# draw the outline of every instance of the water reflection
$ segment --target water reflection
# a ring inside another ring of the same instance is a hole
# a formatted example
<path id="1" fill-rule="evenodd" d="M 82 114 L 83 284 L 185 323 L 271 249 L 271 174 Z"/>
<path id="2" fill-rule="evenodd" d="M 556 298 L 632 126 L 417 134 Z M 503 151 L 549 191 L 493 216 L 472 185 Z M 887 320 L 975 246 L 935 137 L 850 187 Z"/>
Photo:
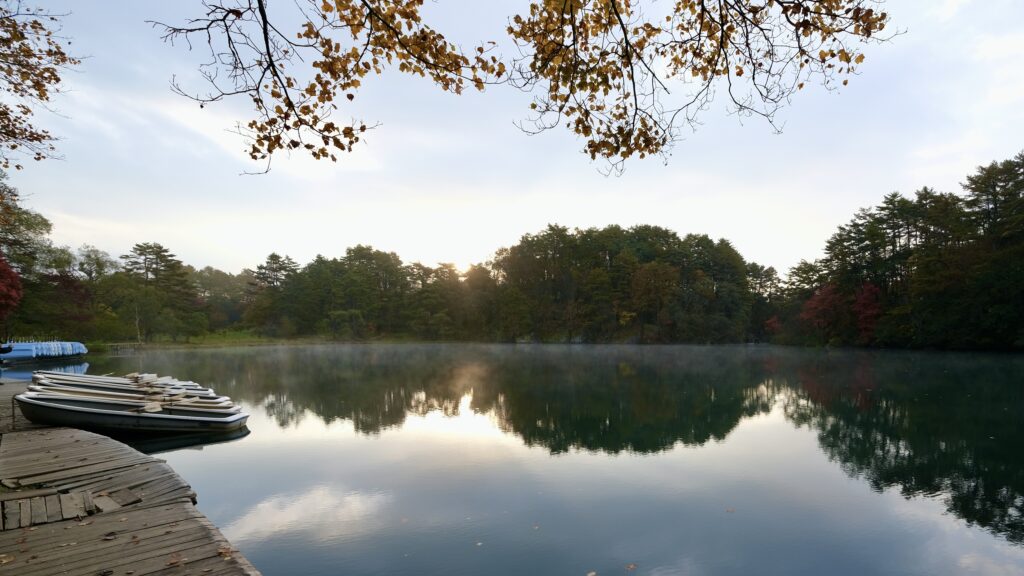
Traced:
<path id="1" fill-rule="evenodd" d="M 305 418 L 350 422 L 356 432 L 370 436 L 403 424 L 410 415 L 442 414 L 453 417 L 466 410 L 491 417 L 503 431 L 554 454 L 580 450 L 613 454 L 663 452 L 678 445 L 697 446 L 724 439 L 744 420 L 778 408 L 790 424 L 815 431 L 820 449 L 850 476 L 863 479 L 878 491 L 893 487 L 907 497 L 924 495 L 936 498 L 952 514 L 1017 544 L 1024 542 L 1024 418 L 1024 359 L 996 356 L 809 351 L 754 347 L 688 348 L 684 347 L 402 346 L 397 345 L 247 349 L 151 354 L 129 360 L 114 360 L 94 371 L 137 369 L 168 373 L 206 383 L 264 412 L 283 428 L 298 426 Z M 337 500 L 332 521 L 341 525 L 383 503 L 385 496 L 363 502 L 349 497 L 341 489 L 319 486 L 316 498 Z M 292 503 L 270 499 L 250 513 L 287 517 Z M 228 530 L 245 539 L 247 522 Z M 268 526 L 254 517 L 252 526 Z"/>
<path id="2" fill-rule="evenodd" d="M 233 442 L 248 436 L 250 432 L 246 426 L 233 431 L 221 433 L 192 433 L 169 435 L 162 433 L 145 434 L 136 432 L 118 433 L 114 431 L 106 430 L 107 434 L 141 452 L 152 455 L 185 449 L 202 450 L 202 447 Z"/>
<path id="3" fill-rule="evenodd" d="M 49 359 L 36 362 L 10 365 L 0 364 L 0 377 L 13 380 L 30 380 L 35 370 L 46 370 L 69 373 L 70 374 L 83 374 L 87 372 L 89 368 L 89 363 L 77 359 L 70 361 L 66 359 Z"/>
<path id="4" fill-rule="evenodd" d="M 391 500 L 389 494 L 365 494 L 353 491 L 346 491 L 343 487 L 318 485 L 301 494 L 279 494 L 263 500 L 222 530 L 230 541 L 239 544 L 247 542 L 264 540 L 277 534 L 301 535 L 305 539 L 337 542 L 340 536 L 350 537 L 354 534 L 363 534 L 373 525 L 372 521 Z"/>

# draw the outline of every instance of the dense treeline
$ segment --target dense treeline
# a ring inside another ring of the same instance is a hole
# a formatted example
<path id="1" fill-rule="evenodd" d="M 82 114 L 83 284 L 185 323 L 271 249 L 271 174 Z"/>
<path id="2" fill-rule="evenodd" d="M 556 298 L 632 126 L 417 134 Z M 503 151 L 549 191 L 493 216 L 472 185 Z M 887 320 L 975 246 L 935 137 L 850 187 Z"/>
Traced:
<path id="1" fill-rule="evenodd" d="M 789 273 L 787 298 L 780 313 L 788 322 L 779 338 L 788 342 L 948 348 L 1024 348 L 1024 152 L 1008 160 L 982 167 L 966 179 L 963 196 L 924 188 L 908 199 L 896 193 L 887 195 L 878 207 L 861 211 L 827 241 L 824 258 L 814 262 L 802 262 Z"/>
<path id="2" fill-rule="evenodd" d="M 729 242 L 692 234 L 681 237 L 667 229 L 651 226 L 569 229 L 553 225 L 495 253 L 493 260 L 461 272 L 448 263 L 436 267 L 403 263 L 397 255 L 359 245 L 334 258 L 319 256 L 304 266 L 275 253 L 254 269 L 235 274 L 187 266 L 160 244 L 142 242 L 118 259 L 87 245 L 74 252 L 49 242 L 50 223 L 42 216 L 18 205 L 18 192 L 0 180 L 0 317 L 6 335 L 104 340 L 186 339 L 212 332 L 240 329 L 271 337 L 312 336 L 343 340 L 386 338 L 499 341 L 693 343 L 750 342 L 952 348 L 1016 348 L 1024 345 L 1024 152 L 1012 159 L 985 166 L 966 179 L 963 196 L 924 188 L 910 198 L 890 193 L 878 207 L 862 210 L 828 240 L 823 259 L 798 264 L 783 281 L 773 268 L 746 261 Z"/>

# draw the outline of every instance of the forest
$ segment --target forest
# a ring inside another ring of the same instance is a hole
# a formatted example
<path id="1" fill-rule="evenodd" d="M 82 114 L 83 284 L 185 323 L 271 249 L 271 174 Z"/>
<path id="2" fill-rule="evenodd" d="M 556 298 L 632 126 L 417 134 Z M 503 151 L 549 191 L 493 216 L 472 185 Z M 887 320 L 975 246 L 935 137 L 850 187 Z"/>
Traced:
<path id="1" fill-rule="evenodd" d="M 941 192 L 925 187 L 908 197 L 892 192 L 876 206 L 860 210 L 827 240 L 822 259 L 803 261 L 782 276 L 772 267 L 746 261 L 728 240 L 648 226 L 571 229 L 556 225 L 522 236 L 517 244 L 498 249 L 491 260 L 461 271 L 449 263 L 433 267 L 402 261 L 398 255 L 358 244 L 339 256 L 318 256 L 304 265 L 274 252 L 263 262 L 238 274 L 189 266 L 160 244 L 142 241 L 117 258 L 88 244 L 75 250 L 50 241 L 51 224 L 44 216 L 22 206 L 16 189 L 0 179 L 0 336 L 7 338 L 59 338 L 93 342 L 185 342 L 211 334 L 249 334 L 257 338 L 313 338 L 344 341 L 381 340 L 620 343 L 741 343 L 955 349 L 1019 349 L 1024 347 L 1024 151 L 1010 159 L 985 165 L 966 177 L 962 193 Z"/>

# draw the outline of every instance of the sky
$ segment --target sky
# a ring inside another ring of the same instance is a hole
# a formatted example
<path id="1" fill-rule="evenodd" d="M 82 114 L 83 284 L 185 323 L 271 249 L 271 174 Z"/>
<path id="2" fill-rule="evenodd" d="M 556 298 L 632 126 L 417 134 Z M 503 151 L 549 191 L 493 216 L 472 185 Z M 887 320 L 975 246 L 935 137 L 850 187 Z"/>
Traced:
<path id="1" fill-rule="evenodd" d="M 440 91 L 427 80 L 393 73 L 367 79 L 356 101 L 354 115 L 379 126 L 367 134 L 364 146 L 332 163 L 297 156 L 275 158 L 269 175 L 243 175 L 263 168 L 246 157 L 244 142 L 229 130 L 253 115 L 243 99 L 203 107 L 171 92 L 171 78 L 198 92 L 206 88 L 196 70 L 206 53 L 166 44 L 148 21 L 180 23 L 203 12 L 198 0 L 51 0 L 44 5 L 66 15 L 63 30 L 83 64 L 64 74 L 66 91 L 53 101 L 54 114 L 39 112 L 39 121 L 58 136 L 62 159 L 31 163 L 8 178 L 27 206 L 52 220 L 54 242 L 74 248 L 88 243 L 115 255 L 127 253 L 136 242 L 159 242 L 197 269 L 209 265 L 232 273 L 258 265 L 273 251 L 306 263 L 319 254 L 335 258 L 357 243 L 396 253 L 406 262 L 453 263 L 461 269 L 491 259 L 495 250 L 554 223 L 571 228 L 648 224 L 730 240 L 745 258 L 784 272 L 801 260 L 818 258 L 828 237 L 860 208 L 876 205 L 889 191 L 911 194 L 925 185 L 953 193 L 976 167 L 1024 151 L 1024 80 L 1019 59 L 1024 52 L 1024 3 L 1019 0 L 889 0 L 885 6 L 899 35 L 888 43 L 865 46 L 866 60 L 848 86 L 834 92 L 808 84 L 777 117 L 781 134 L 762 120 L 733 116 L 720 101 L 704 112 L 697 130 L 685 132 L 667 159 L 630 160 L 622 175 L 605 175 L 604 166 L 580 152 L 584 143 L 564 129 L 529 136 L 515 125 L 527 116 L 530 96 L 504 85 L 458 96 Z M 436 0 L 425 7 L 426 20 L 466 47 L 493 38 L 509 53 L 503 30 L 507 18 L 529 5 L 523 1 Z"/>

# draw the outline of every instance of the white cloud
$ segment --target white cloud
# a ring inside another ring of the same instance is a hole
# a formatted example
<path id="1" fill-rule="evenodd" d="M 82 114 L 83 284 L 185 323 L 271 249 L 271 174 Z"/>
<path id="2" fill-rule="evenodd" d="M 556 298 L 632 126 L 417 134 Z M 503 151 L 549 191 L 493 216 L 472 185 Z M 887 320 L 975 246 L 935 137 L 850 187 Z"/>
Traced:
<path id="1" fill-rule="evenodd" d="M 1010 562 L 1004 562 L 977 554 L 966 554 L 959 559 L 958 566 L 963 574 L 976 574 L 988 576 L 1024 576 L 1024 567 L 1016 563 Z"/>
<path id="2" fill-rule="evenodd" d="M 355 492 L 347 492 L 337 487 L 317 486 L 300 495 L 283 494 L 270 497 L 257 504 L 240 517 L 227 525 L 222 532 L 232 542 L 262 541 L 272 537 L 278 538 L 284 534 L 300 534 L 307 538 L 319 541 L 330 541 L 342 536 L 351 536 L 365 533 L 371 529 L 372 523 L 367 521 L 378 514 L 392 499 L 387 494 L 366 494 Z"/>
<path id="3" fill-rule="evenodd" d="M 949 21 L 958 15 L 962 9 L 974 0 L 940 0 L 932 6 L 931 12 L 939 21 Z"/>

